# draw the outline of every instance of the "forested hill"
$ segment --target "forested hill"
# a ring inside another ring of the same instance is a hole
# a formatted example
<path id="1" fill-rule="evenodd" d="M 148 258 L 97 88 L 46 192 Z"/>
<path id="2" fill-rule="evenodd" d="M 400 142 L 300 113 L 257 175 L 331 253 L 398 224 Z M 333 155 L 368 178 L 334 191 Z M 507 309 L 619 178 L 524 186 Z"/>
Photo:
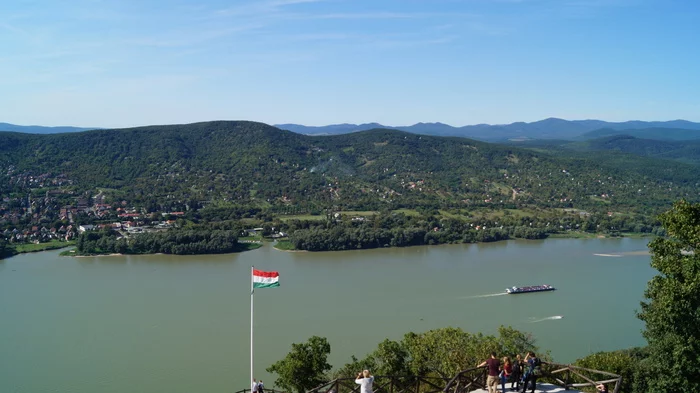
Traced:
<path id="1" fill-rule="evenodd" d="M 11 132 L 36 133 L 37 134 L 65 133 L 66 132 L 77 132 L 95 129 L 98 127 L 84 128 L 86 127 L 61 126 L 57 126 L 53 127 L 30 125 L 28 126 L 5 123 L 0 122 L 0 132 L 4 131 Z"/>
<path id="2" fill-rule="evenodd" d="M 700 140 L 700 130 L 694 129 L 670 128 L 654 127 L 656 128 L 628 129 L 621 129 L 604 128 L 591 131 L 581 135 L 581 138 L 586 139 L 591 139 L 621 135 L 626 135 L 633 136 L 637 138 L 666 141 L 671 141 Z"/>
<path id="3" fill-rule="evenodd" d="M 189 207 L 228 203 L 274 209 L 283 209 L 290 206 L 303 210 L 332 208 L 365 210 L 388 208 L 528 205 L 544 207 L 594 207 L 598 205 L 636 211 L 664 207 L 680 197 L 696 199 L 699 179 L 694 167 L 639 157 L 617 161 L 614 155 L 598 154 L 595 159 L 555 157 L 545 153 L 454 137 L 423 136 L 395 130 L 378 129 L 336 136 L 312 137 L 281 130 L 261 123 L 221 121 L 191 124 L 88 131 L 80 133 L 43 135 L 0 133 L 0 193 L 23 192 L 26 187 L 47 187 L 70 185 L 73 190 L 104 190 L 108 195 L 155 211 L 177 201 L 187 201 Z"/>
<path id="4" fill-rule="evenodd" d="M 590 140 L 574 142 L 562 140 L 535 140 L 510 143 L 515 146 L 534 148 L 540 151 L 546 151 L 554 155 L 561 155 L 571 157 L 572 155 L 587 156 L 601 152 L 610 152 L 617 155 L 609 158 L 618 161 L 624 158 L 624 154 L 628 154 L 677 161 L 696 165 L 700 165 L 700 139 L 692 140 L 657 140 L 640 138 L 629 135 L 614 135 Z"/>
<path id="5" fill-rule="evenodd" d="M 408 126 L 386 126 L 376 123 L 354 124 L 339 124 L 324 126 L 307 126 L 295 124 L 279 124 L 279 128 L 309 135 L 333 135 L 380 128 L 395 129 L 420 134 L 440 136 L 458 136 L 493 142 L 505 141 L 511 139 L 566 139 L 571 140 L 583 138 L 590 138 L 618 134 L 627 134 L 654 139 L 663 139 L 652 137 L 650 133 L 664 134 L 666 129 L 671 129 L 682 134 L 699 136 L 700 124 L 683 120 L 646 122 L 642 121 L 610 122 L 598 120 L 567 120 L 556 118 L 550 118 L 532 122 L 517 122 L 509 124 L 480 124 L 455 127 L 442 123 L 419 123 Z M 680 139 L 692 139 L 682 135 Z M 640 131 L 639 135 L 632 133 Z"/>

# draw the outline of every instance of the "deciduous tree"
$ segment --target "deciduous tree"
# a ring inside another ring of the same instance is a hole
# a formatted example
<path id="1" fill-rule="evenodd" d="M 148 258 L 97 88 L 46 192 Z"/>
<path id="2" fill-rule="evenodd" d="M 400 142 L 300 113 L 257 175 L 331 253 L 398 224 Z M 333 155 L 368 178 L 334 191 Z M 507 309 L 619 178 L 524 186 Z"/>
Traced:
<path id="1" fill-rule="evenodd" d="M 327 358 L 332 348 L 325 337 L 312 336 L 306 343 L 297 344 L 297 343 L 292 344 L 292 350 L 285 357 L 266 369 L 269 373 L 274 373 L 278 375 L 275 384 L 285 390 L 302 393 L 319 385 L 326 382 L 325 373 L 331 369 L 331 365 L 327 362 Z"/>
<path id="2" fill-rule="evenodd" d="M 662 224 L 668 233 L 668 237 L 655 239 L 649 246 L 652 253 L 651 266 L 660 272 L 648 284 L 638 317 L 647 324 L 643 333 L 649 344 L 650 356 L 647 366 L 651 373 L 648 383 L 648 391 L 681 392 L 700 392 L 700 368 L 698 364 L 700 357 L 700 257 L 698 253 L 700 245 L 700 204 L 692 204 L 682 200 L 675 203 L 672 209 L 664 213 L 660 217 Z"/>

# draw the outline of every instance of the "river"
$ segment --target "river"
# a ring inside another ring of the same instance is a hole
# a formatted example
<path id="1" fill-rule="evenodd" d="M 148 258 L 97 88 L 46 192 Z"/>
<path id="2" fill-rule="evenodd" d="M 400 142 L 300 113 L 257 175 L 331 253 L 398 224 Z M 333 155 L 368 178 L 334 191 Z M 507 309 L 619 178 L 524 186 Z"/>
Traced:
<path id="1" fill-rule="evenodd" d="M 269 245 L 243 254 L 204 256 L 114 256 L 78 258 L 60 257 L 56 251 L 20 255 L 0 262 L 0 393 L 232 392 L 249 386 L 250 267 L 279 271 L 281 287 L 255 290 L 255 374 L 271 388 L 275 378 L 263 370 L 288 352 L 292 343 L 305 341 L 314 334 L 328 338 L 332 348 L 330 363 L 339 368 L 353 356 L 363 357 L 385 338 L 398 340 L 405 334 L 454 325 L 470 332 L 495 333 L 500 324 L 533 333 L 541 349 L 550 351 L 556 361 L 566 363 L 593 352 L 643 345 L 642 324 L 635 316 L 648 280 L 655 274 L 645 249 L 649 239 L 558 239 L 318 253 L 297 253 L 277 251 Z M 553 292 L 519 295 L 500 295 L 506 286 L 548 284 L 559 288 Z"/>

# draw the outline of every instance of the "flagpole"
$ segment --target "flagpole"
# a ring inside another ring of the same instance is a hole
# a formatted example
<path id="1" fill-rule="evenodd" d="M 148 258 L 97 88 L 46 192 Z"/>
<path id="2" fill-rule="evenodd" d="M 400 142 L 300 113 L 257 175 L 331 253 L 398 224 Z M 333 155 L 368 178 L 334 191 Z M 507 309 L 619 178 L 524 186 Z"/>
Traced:
<path id="1" fill-rule="evenodd" d="M 253 282 L 254 268 L 255 267 L 251 266 L 251 274 L 250 278 L 251 282 L 250 308 L 250 382 L 248 383 L 252 383 L 254 377 L 253 356 L 253 315 L 254 306 L 253 308 L 254 303 L 253 302 L 254 286 Z"/>

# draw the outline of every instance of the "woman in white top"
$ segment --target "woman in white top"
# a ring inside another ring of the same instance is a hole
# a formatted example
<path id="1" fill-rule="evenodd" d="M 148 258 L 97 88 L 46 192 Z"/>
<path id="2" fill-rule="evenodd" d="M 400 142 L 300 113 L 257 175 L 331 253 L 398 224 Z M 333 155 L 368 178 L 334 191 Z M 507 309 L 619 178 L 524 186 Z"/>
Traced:
<path id="1" fill-rule="evenodd" d="M 355 383 L 361 385 L 361 393 L 373 393 L 372 386 L 374 378 L 368 370 L 364 370 L 358 374 Z"/>

